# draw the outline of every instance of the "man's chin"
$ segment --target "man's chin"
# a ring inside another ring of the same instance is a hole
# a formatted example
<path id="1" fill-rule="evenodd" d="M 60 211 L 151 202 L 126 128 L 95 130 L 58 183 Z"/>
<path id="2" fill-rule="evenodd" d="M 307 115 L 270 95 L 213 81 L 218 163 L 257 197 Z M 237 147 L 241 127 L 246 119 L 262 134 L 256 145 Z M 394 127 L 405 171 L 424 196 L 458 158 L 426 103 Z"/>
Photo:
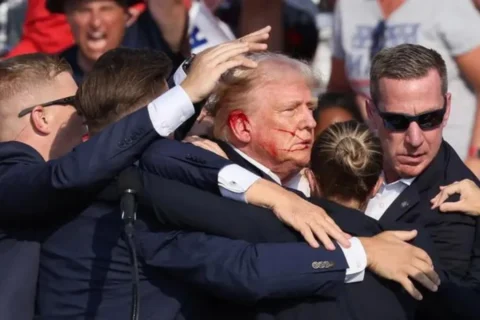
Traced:
<path id="1" fill-rule="evenodd" d="M 405 179 L 412 178 L 419 176 L 425 169 L 428 165 L 424 163 L 422 163 L 417 165 L 412 165 L 402 164 L 398 166 L 397 173 L 398 171 L 400 177 Z"/>

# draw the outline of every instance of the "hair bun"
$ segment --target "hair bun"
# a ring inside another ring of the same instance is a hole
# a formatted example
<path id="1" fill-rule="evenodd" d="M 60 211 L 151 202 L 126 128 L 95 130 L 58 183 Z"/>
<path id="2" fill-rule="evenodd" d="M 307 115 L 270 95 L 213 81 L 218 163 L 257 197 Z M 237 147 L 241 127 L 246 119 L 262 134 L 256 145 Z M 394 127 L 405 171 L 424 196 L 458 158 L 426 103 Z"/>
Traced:
<path id="1" fill-rule="evenodd" d="M 366 145 L 356 138 L 351 136 L 347 136 L 339 140 L 337 146 L 336 146 L 334 155 L 336 163 L 340 164 L 348 171 L 355 175 L 360 174 L 365 168 L 368 163 L 368 150 L 366 149 Z"/>

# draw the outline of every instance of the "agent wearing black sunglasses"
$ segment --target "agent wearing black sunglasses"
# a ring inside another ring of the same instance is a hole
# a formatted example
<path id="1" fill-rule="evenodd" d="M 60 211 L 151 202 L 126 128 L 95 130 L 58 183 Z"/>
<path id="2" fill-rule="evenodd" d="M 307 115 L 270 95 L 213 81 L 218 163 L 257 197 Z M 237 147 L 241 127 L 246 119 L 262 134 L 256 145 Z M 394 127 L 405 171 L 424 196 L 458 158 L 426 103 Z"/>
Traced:
<path id="1" fill-rule="evenodd" d="M 431 236 L 441 263 L 441 267 L 434 266 L 436 270 L 443 269 L 448 275 L 448 279 L 461 283 L 463 289 L 480 282 L 480 250 L 476 244 L 480 241 L 480 225 L 478 221 L 459 212 L 447 216 L 431 206 L 430 200 L 438 191 L 440 186 L 467 179 L 480 183 L 449 144 L 443 140 L 443 130 L 448 121 L 451 108 L 451 95 L 448 91 L 448 80 L 445 62 L 438 52 L 418 45 L 404 44 L 380 51 L 373 60 L 370 72 L 370 89 L 372 99 L 367 101 L 367 109 L 371 127 L 376 130 L 381 141 L 384 154 L 384 162 L 383 169 L 385 180 L 378 193 L 370 200 L 365 214 L 382 222 L 402 222 L 425 228 Z M 439 292 L 433 299 L 422 306 L 421 313 L 415 317 L 419 319 L 470 319 L 478 318 L 478 314 L 462 318 L 457 316 L 457 310 L 478 310 L 471 293 L 459 291 L 459 301 L 464 302 L 465 306 L 461 306 L 448 297 L 453 292 L 453 297 L 458 293 L 450 289 L 448 281 L 439 286 Z M 456 104 L 455 108 L 462 108 L 462 104 Z"/>
<path id="2" fill-rule="evenodd" d="M 23 109 L 19 112 L 18 117 L 21 118 L 26 115 L 30 113 L 34 110 L 36 106 L 44 107 L 55 106 L 75 106 L 75 96 L 71 96 L 59 99 L 58 99 L 44 103 L 34 106 Z M 81 115 L 80 114 L 77 109 L 77 114 Z"/>
<path id="3" fill-rule="evenodd" d="M 373 103 L 376 113 L 382 118 L 384 127 L 388 130 L 394 132 L 404 132 L 408 130 L 412 122 L 414 122 L 424 131 L 432 130 L 438 128 L 443 122 L 444 118 L 447 108 L 447 98 L 445 98 L 444 103 L 442 108 L 431 111 L 426 111 L 416 115 L 410 115 L 405 113 L 387 112 L 383 112 L 379 109 L 377 104 Z"/>
<path id="4" fill-rule="evenodd" d="M 422 92 L 423 99 L 419 100 L 416 94 L 404 88 L 404 80 L 383 79 L 379 81 L 388 83 L 388 94 L 377 102 L 367 100 L 367 111 L 372 124 L 382 140 L 384 151 L 389 167 L 385 172 L 386 182 L 394 182 L 401 178 L 410 178 L 418 176 L 430 163 L 436 155 L 442 142 L 442 130 L 448 118 L 450 107 L 450 94 L 444 95 L 443 101 L 437 97 L 441 96 L 441 90 L 426 92 L 439 83 L 433 79 L 439 75 L 432 72 L 423 79 L 408 80 L 414 82 L 419 82 L 414 87 Z"/>

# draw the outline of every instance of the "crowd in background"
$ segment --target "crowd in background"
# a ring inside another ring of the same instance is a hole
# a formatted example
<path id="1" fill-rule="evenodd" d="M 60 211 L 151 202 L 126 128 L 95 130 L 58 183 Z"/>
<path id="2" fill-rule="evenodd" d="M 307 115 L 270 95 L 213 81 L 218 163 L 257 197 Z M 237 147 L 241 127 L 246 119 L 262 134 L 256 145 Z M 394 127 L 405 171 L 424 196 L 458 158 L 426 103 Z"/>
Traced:
<path id="1" fill-rule="evenodd" d="M 268 41 L 270 50 L 283 52 L 295 58 L 304 59 L 312 63 L 321 81 L 318 93 L 327 92 L 340 93 L 348 99 L 347 95 L 354 94 L 360 112 L 365 120 L 365 97 L 369 97 L 369 84 L 368 77 L 371 58 L 379 49 L 405 43 L 418 43 L 438 50 L 447 61 L 449 85 L 454 96 L 454 107 L 444 136 L 476 174 L 480 176 L 480 161 L 478 157 L 480 145 L 480 116 L 477 110 L 477 94 L 480 90 L 478 58 L 480 39 L 476 26 L 480 24 L 476 10 L 477 1 L 407 1 L 404 6 L 402 1 L 337 1 L 327 0 L 278 0 L 256 1 L 251 0 L 163 1 L 150 1 L 148 9 L 144 1 L 111 2 L 107 1 L 95 3 L 82 1 L 63 7 L 64 1 L 51 1 L 47 7 L 45 1 L 6 0 L 0 3 L 0 51 L 7 57 L 34 52 L 61 54 L 72 65 L 77 83 L 91 68 L 94 61 L 107 50 L 120 46 L 136 48 L 145 47 L 165 50 L 177 65 L 192 52 L 197 53 L 220 42 L 244 35 L 265 25 L 271 25 L 275 31 Z"/>
<path id="2" fill-rule="evenodd" d="M 463 0 L 0 0 L 0 260 L 0 319 L 124 319 L 139 312 L 141 319 L 246 319 L 424 320 L 477 319 L 480 315 L 480 212 L 478 208 L 480 161 L 480 1 Z"/>

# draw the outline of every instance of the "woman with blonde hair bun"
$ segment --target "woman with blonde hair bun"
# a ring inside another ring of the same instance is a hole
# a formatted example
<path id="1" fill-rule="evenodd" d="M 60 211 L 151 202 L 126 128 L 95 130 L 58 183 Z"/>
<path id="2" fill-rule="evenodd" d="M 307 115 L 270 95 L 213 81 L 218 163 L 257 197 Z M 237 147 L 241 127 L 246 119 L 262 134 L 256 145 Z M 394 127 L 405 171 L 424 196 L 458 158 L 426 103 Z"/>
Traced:
<path id="1" fill-rule="evenodd" d="M 312 149 L 311 168 L 315 178 L 316 195 L 353 209 L 365 210 L 368 200 L 375 195 L 382 182 L 381 176 L 383 161 L 383 155 L 379 138 L 370 131 L 367 125 L 354 121 L 334 123 L 319 135 Z"/>

